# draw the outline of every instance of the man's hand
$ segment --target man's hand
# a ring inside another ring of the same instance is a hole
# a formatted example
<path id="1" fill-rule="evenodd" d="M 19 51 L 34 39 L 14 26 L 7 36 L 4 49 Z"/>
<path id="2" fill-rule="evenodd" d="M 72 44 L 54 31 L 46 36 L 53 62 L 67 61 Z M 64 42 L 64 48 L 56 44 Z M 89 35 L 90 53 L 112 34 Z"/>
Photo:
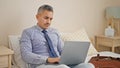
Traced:
<path id="1" fill-rule="evenodd" d="M 56 57 L 58 58 L 50 58 L 50 56 L 47 60 L 47 62 L 52 64 L 57 63 L 60 61 L 60 58 Z"/>

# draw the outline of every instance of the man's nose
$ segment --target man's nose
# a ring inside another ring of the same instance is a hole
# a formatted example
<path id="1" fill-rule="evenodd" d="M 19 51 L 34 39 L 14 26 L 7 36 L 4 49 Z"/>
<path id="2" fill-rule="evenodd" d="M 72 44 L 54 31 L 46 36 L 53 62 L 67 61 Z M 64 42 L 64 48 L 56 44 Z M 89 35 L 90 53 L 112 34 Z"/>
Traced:
<path id="1" fill-rule="evenodd" d="M 52 21 L 48 19 L 47 22 L 50 23 Z"/>

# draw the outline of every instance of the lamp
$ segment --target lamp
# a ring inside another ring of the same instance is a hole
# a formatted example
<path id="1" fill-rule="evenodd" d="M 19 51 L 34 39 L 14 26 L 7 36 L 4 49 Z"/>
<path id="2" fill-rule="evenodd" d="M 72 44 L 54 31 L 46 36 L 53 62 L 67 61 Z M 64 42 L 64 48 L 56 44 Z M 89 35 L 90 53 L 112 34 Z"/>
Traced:
<path id="1" fill-rule="evenodd" d="M 110 7 L 106 8 L 106 18 L 108 19 L 112 17 L 115 18 L 120 18 L 120 7 Z"/>
<path id="2" fill-rule="evenodd" d="M 118 36 L 120 36 L 120 7 L 107 7 L 106 9 L 106 13 L 107 25 L 112 27 L 115 31 L 115 35 Z"/>

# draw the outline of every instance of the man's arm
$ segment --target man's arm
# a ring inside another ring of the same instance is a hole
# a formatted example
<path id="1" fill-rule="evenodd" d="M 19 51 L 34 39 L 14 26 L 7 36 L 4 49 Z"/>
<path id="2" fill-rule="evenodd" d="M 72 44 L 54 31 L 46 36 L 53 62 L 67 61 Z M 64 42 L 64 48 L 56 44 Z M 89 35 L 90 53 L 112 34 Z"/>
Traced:
<path id="1" fill-rule="evenodd" d="M 20 45 L 21 53 L 23 60 L 27 62 L 27 63 L 34 64 L 42 64 L 46 63 L 46 61 L 48 57 L 49 56 L 44 56 L 33 53 L 32 52 L 32 48 L 31 37 L 30 39 L 31 35 L 30 36 L 31 32 L 30 34 L 27 30 L 24 30 L 20 41 Z"/>
<path id="2" fill-rule="evenodd" d="M 64 43 L 61 38 L 59 32 L 57 32 L 58 39 L 58 43 L 57 48 L 59 52 L 60 56 L 61 54 L 62 50 L 64 46 Z"/>

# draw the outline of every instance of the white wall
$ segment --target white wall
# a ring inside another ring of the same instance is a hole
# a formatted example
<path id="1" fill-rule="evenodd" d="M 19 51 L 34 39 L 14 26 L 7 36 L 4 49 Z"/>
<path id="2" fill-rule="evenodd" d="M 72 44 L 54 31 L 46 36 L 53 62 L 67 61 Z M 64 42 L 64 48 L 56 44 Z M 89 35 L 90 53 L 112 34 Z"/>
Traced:
<path id="1" fill-rule="evenodd" d="M 22 30 L 31 26 L 35 24 L 36 24 L 36 22 L 35 15 L 39 6 L 43 4 L 49 4 L 53 6 L 54 8 L 54 18 L 52 26 L 56 28 L 60 31 L 67 32 L 72 32 L 78 30 L 82 27 L 86 27 L 85 28 L 88 33 L 89 37 L 94 37 L 94 35 L 101 34 L 103 34 L 105 26 L 106 21 L 105 23 L 104 12 L 106 7 L 111 6 L 120 6 L 120 0 L 0 0 L 0 44 L 3 45 L 8 45 L 8 40 L 7 42 L 8 35 L 15 34 L 21 34 Z"/>

